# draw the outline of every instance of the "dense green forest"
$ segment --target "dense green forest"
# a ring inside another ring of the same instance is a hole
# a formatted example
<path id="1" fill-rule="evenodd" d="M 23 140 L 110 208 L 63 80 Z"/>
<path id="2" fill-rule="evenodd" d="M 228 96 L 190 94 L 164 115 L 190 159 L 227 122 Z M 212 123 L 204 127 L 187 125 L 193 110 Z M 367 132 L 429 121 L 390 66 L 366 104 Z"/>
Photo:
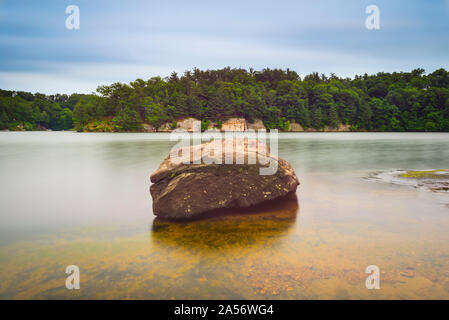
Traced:
<path id="1" fill-rule="evenodd" d="M 66 130 L 74 128 L 80 131 L 92 129 L 106 131 L 140 131 L 144 122 L 158 127 L 164 123 L 171 123 L 175 126 L 177 120 L 190 116 L 200 119 L 204 122 L 213 121 L 220 122 L 234 116 L 246 118 L 250 122 L 261 118 L 267 128 L 286 130 L 292 120 L 307 128 L 322 129 L 326 126 L 336 128 L 340 123 L 349 124 L 354 131 L 449 131 L 449 72 L 441 68 L 427 75 L 423 69 L 416 69 L 410 72 L 391 73 L 357 76 L 353 79 L 322 75 L 314 73 L 301 78 L 294 70 L 266 69 L 260 71 L 228 68 L 203 71 L 196 69 L 186 72 L 181 76 L 175 73 L 167 78 L 154 77 L 146 81 L 139 79 L 129 84 L 115 83 L 109 86 L 99 86 L 96 94 L 48 95 L 0 90 L 0 129 L 21 130 L 37 130 L 41 129 Z"/>

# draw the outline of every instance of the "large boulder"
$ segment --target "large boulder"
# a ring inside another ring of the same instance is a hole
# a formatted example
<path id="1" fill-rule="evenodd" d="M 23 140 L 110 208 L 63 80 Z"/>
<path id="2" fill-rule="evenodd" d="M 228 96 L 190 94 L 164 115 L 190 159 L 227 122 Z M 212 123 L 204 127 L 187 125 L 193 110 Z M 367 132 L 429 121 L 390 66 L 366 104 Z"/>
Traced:
<path id="1" fill-rule="evenodd" d="M 217 140 L 199 145 L 180 148 L 173 152 L 162 162 L 157 171 L 152 174 L 150 191 L 153 199 L 153 213 L 159 217 L 170 219 L 188 219 L 216 209 L 242 207 L 248 207 L 269 200 L 294 194 L 299 183 L 292 167 L 288 162 L 269 153 L 269 148 L 264 144 L 256 140 L 230 139 L 226 140 Z M 262 170 L 274 167 L 278 169 L 267 175 L 268 170 Z M 233 145 L 235 147 L 230 151 L 225 146 Z M 183 161 L 173 156 L 181 154 Z M 185 164 L 187 159 L 192 163 Z"/>

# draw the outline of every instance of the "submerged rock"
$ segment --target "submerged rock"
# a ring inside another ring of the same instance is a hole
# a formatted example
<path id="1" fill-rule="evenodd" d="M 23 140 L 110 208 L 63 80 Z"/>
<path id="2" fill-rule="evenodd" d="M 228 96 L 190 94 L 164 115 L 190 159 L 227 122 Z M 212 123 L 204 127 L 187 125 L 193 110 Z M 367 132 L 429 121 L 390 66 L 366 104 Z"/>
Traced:
<path id="1" fill-rule="evenodd" d="M 218 140 L 200 145 L 185 147 L 177 150 L 171 154 L 183 154 L 183 162 L 175 161 L 169 156 L 165 159 L 151 177 L 152 184 L 150 189 L 153 200 L 153 213 L 159 217 L 170 219 L 188 219 L 212 210 L 224 208 L 247 207 L 258 204 L 264 201 L 278 198 L 295 192 L 299 182 L 290 164 L 286 161 L 270 154 L 267 146 L 256 140 L 236 140 Z M 262 175 L 260 169 L 274 165 L 278 168 L 270 175 Z M 231 152 L 225 152 L 225 145 L 231 144 L 235 145 Z M 183 163 L 186 159 L 192 162 L 187 164 Z M 232 164 L 226 164 L 233 158 Z"/>
<path id="2" fill-rule="evenodd" d="M 427 179 L 448 179 L 449 177 L 449 170 L 444 169 L 440 169 L 438 170 L 433 170 L 413 171 L 407 171 L 399 175 L 404 178 Z"/>
<path id="3" fill-rule="evenodd" d="M 385 172 L 378 172 L 374 173 L 366 179 L 371 180 L 378 181 L 407 186 L 418 189 L 442 193 L 446 193 L 449 192 L 449 169 L 438 169 L 436 170 L 422 170 L 418 171 L 414 170 L 396 170 Z"/>

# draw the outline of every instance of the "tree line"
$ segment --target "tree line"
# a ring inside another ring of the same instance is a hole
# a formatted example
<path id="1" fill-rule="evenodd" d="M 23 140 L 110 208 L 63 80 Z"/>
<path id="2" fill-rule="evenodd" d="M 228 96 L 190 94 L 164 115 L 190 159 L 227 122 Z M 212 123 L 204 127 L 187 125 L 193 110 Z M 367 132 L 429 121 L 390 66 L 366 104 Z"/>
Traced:
<path id="1" fill-rule="evenodd" d="M 244 117 L 249 123 L 261 118 L 267 128 L 287 130 L 292 120 L 306 128 L 313 128 L 320 130 L 326 127 L 336 128 L 341 124 L 350 125 L 352 131 L 449 131 L 449 72 L 441 68 L 427 75 L 423 69 L 416 69 L 410 72 L 380 73 L 349 78 L 313 73 L 301 78 L 294 70 L 264 69 L 260 71 L 228 68 L 202 71 L 197 68 L 180 75 L 174 72 L 168 78 L 154 77 L 146 81 L 138 79 L 128 84 L 118 82 L 108 86 L 98 86 L 96 94 L 48 95 L 0 90 L 0 129 L 15 129 L 36 130 L 45 128 L 55 130 L 66 130 L 74 128 L 79 131 L 140 131 L 144 122 L 156 127 L 169 122 L 175 128 L 177 120 L 188 117 L 200 118 L 205 124 L 211 121 L 219 123 L 231 117 Z"/>

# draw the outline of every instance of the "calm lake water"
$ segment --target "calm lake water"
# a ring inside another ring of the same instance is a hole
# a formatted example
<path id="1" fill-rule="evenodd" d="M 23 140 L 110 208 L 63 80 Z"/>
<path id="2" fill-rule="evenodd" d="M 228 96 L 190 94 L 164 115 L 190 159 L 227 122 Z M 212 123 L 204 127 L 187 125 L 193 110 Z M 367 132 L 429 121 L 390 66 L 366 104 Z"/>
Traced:
<path id="1" fill-rule="evenodd" d="M 279 155 L 291 163 L 301 183 L 297 192 L 298 200 L 271 204 L 243 213 L 186 223 L 170 223 L 154 220 L 149 190 L 150 176 L 175 143 L 170 141 L 168 134 L 119 134 L 56 132 L 0 132 L 0 299 L 89 299 L 94 298 L 117 299 L 442 299 L 449 299 L 449 193 L 436 193 L 369 179 L 375 172 L 402 169 L 449 169 L 449 133 L 288 133 L 279 135 Z M 80 269 L 81 290 L 66 290 L 65 285 L 67 265 L 77 265 Z M 366 269 L 370 264 L 380 267 L 380 290 L 369 290 L 365 287 Z"/>

